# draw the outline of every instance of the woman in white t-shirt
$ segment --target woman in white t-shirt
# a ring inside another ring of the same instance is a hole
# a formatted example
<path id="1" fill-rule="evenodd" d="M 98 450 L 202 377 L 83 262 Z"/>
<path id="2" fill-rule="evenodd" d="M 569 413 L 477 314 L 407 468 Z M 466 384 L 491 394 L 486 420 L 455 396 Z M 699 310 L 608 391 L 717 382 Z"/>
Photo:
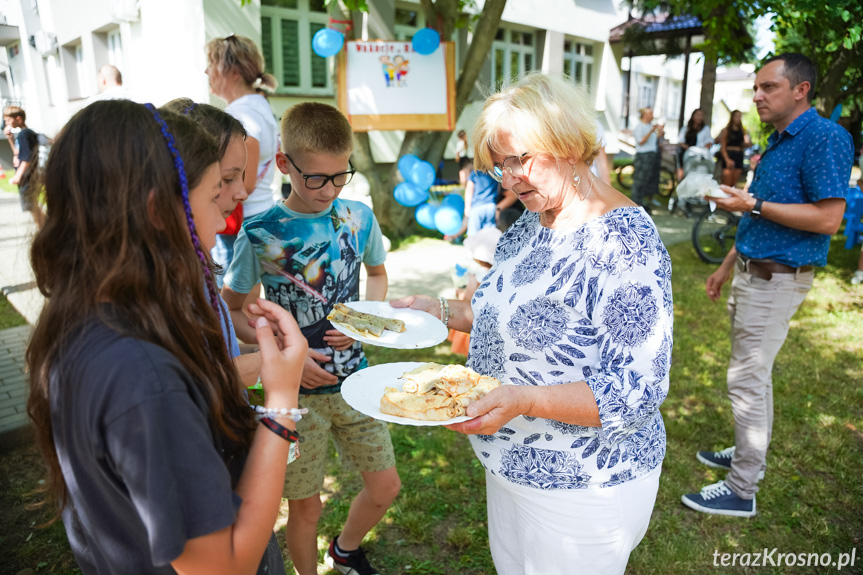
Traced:
<path id="1" fill-rule="evenodd" d="M 256 44 L 249 38 L 233 35 L 226 38 L 211 40 L 206 47 L 208 63 L 207 72 L 211 93 L 227 102 L 226 112 L 238 119 L 243 125 L 247 133 L 246 144 L 248 158 L 244 180 L 249 196 L 228 220 L 228 228 L 217 238 L 217 244 L 212 253 L 214 261 L 226 269 L 232 260 L 233 244 L 242 221 L 270 209 L 274 204 L 272 185 L 276 171 L 274 158 L 278 148 L 278 125 L 267 100 L 263 94 L 264 90 L 273 92 L 277 84 L 274 76 L 264 73 L 264 60 Z M 218 275 L 219 284 L 221 288 L 221 275 Z"/>

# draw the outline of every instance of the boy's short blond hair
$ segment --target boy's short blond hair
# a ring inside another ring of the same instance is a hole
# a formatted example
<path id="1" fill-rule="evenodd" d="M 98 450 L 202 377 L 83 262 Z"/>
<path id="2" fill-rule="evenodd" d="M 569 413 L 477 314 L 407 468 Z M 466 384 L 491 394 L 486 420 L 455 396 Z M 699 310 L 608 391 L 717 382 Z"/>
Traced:
<path id="1" fill-rule="evenodd" d="M 6 106 L 3 111 L 3 117 L 11 117 L 15 118 L 19 117 L 26 122 L 26 113 L 21 107 L 17 106 Z"/>
<path id="2" fill-rule="evenodd" d="M 590 164 L 599 152 L 600 145 L 596 138 L 596 113 L 587 92 L 569 80 L 536 72 L 529 74 L 522 80 L 487 99 L 473 133 L 475 169 L 489 171 L 493 166 L 492 154 L 500 153 L 499 134 L 508 132 L 523 150 L 532 154 L 545 153 L 559 159 L 577 158 Z"/>
<path id="3" fill-rule="evenodd" d="M 280 128 L 283 151 L 288 154 L 301 153 L 321 153 L 333 156 L 348 154 L 353 151 L 353 131 L 347 119 L 336 107 L 316 102 L 305 102 L 289 108 L 282 117 Z"/>

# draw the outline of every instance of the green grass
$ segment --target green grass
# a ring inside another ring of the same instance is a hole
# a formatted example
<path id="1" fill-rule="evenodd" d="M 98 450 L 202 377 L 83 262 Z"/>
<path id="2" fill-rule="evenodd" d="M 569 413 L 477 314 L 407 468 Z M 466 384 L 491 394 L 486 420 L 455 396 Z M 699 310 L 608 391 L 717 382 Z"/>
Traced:
<path id="1" fill-rule="evenodd" d="M 724 380 L 729 353 L 728 322 L 724 302 L 711 303 L 704 293 L 704 280 L 715 268 L 700 262 L 688 242 L 670 248 L 674 264 L 675 334 L 670 393 L 662 408 L 668 435 L 668 449 L 650 529 L 629 560 L 628 575 L 758 572 L 768 574 L 835 572 L 781 567 L 752 570 L 713 566 L 713 552 L 746 553 L 776 548 L 783 553 L 841 553 L 857 547 L 857 567 L 841 573 L 859 573 L 863 562 L 863 485 L 859 479 L 863 468 L 863 355 L 863 288 L 847 284 L 860 252 L 842 250 L 843 237 L 834 239 L 828 266 L 817 272 L 814 288 L 792 322 L 790 335 L 773 368 L 775 421 L 766 477 L 757 496 L 758 515 L 750 520 L 703 515 L 683 507 L 679 497 L 723 478 L 723 474 L 695 462 L 696 450 L 724 448 L 733 442 L 733 421 Z M 444 429 L 390 425 L 403 487 L 400 497 L 365 542 L 374 564 L 384 573 L 493 575 L 494 571 L 487 545 L 483 472 L 465 437 Z M 9 572 L 47 562 L 39 571 L 69 572 L 67 544 L 54 531 L 23 530 L 18 540 L 16 533 L 2 533 L 0 571 Z M 345 521 L 350 501 L 362 486 L 358 474 L 342 472 L 334 458 L 328 467 L 327 500 L 319 530 L 320 551 Z M 370 347 L 366 350 L 372 364 L 401 361 L 462 362 L 463 358 L 449 354 L 446 343 L 430 350 L 406 351 Z M 26 554 L 15 543 L 31 533 Z"/>
<path id="2" fill-rule="evenodd" d="M 10 183 L 10 181 L 15 174 L 15 170 L 5 170 L 6 178 L 0 179 L 0 190 L 14 193 L 18 193 L 18 187 Z"/>
<path id="3" fill-rule="evenodd" d="M 26 324 L 26 320 L 20 315 L 2 294 L 0 294 L 0 329 L 3 329 L 20 326 Z"/>

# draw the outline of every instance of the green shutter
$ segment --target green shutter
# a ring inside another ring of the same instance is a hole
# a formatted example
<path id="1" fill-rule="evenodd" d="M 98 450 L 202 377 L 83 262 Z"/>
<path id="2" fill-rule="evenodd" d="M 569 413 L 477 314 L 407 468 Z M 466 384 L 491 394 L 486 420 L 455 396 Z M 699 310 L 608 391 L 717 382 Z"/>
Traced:
<path id="1" fill-rule="evenodd" d="M 327 84 L 328 67 L 326 58 L 323 58 L 311 51 L 311 73 L 312 87 L 319 88 L 325 88 Z M 326 27 L 324 24 L 311 22 L 309 25 L 310 37 L 313 37 L 317 31 Z"/>
<path id="2" fill-rule="evenodd" d="M 269 73 L 274 73 L 273 62 L 273 51 L 272 28 L 272 18 L 265 16 L 261 16 L 262 42 L 262 49 L 265 61 L 265 71 Z"/>
<path id="3" fill-rule="evenodd" d="M 298 23 L 296 20 L 282 19 L 281 24 L 282 45 L 281 49 L 282 55 L 282 85 L 285 87 L 300 87 L 300 60 Z"/>

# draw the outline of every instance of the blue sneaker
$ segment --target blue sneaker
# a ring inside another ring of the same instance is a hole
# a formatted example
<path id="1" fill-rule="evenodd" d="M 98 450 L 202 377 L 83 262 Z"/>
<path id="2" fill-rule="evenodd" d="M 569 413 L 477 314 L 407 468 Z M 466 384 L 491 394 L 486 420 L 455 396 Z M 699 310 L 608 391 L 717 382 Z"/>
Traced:
<path id="1" fill-rule="evenodd" d="M 735 451 L 735 445 L 720 451 L 701 451 L 697 452 L 696 456 L 699 462 L 712 467 L 730 470 L 732 461 Z M 760 470 L 757 479 L 760 480 L 764 479 L 765 474 L 764 470 Z"/>
<path id="2" fill-rule="evenodd" d="M 726 486 L 722 480 L 714 484 L 706 486 L 698 493 L 684 495 L 681 499 L 683 504 L 690 508 L 704 513 L 743 517 L 752 517 L 756 515 L 756 502 L 754 497 L 750 500 L 746 500 L 739 497 Z"/>

